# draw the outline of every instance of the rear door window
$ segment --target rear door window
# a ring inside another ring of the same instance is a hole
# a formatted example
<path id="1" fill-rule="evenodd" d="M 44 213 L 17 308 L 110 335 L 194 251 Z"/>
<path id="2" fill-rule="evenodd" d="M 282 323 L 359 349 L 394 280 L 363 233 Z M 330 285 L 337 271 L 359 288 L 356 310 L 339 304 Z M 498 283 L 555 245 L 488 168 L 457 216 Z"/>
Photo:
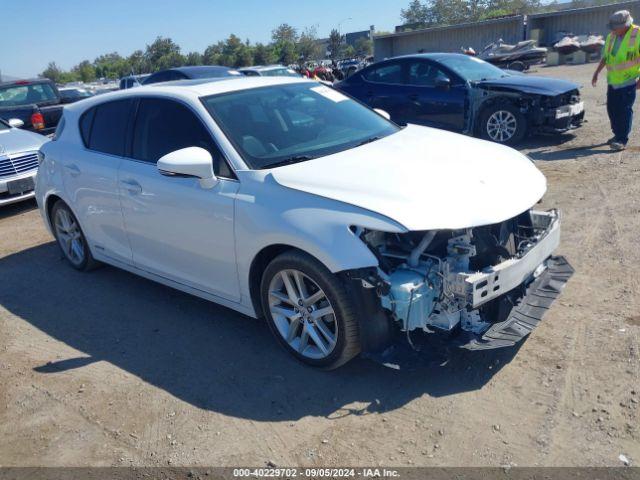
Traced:
<path id="1" fill-rule="evenodd" d="M 105 103 L 94 107 L 93 120 L 90 128 L 89 143 L 89 149 L 113 155 L 124 156 L 126 131 L 128 122 L 130 115 L 132 101 L 128 99 Z M 83 130 L 81 120 L 81 131 Z M 87 117 L 83 117 L 83 121 Z"/>

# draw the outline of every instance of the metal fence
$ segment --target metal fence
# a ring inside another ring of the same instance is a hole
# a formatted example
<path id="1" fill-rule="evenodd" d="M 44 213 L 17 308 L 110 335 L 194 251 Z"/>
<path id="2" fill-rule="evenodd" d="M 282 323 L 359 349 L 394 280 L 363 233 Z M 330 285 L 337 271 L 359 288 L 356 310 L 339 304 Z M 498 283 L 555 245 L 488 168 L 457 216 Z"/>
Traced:
<path id="1" fill-rule="evenodd" d="M 459 52 L 462 47 L 471 47 L 478 51 L 488 44 L 501 38 L 508 43 L 515 43 L 523 39 L 525 29 L 524 24 L 524 16 L 520 15 L 490 20 L 442 27 L 429 28 L 384 35 L 374 37 L 374 57 L 376 61 L 395 56 L 414 53 L 429 52 Z"/>
<path id="2" fill-rule="evenodd" d="M 567 33 L 577 35 L 600 34 L 604 36 L 608 33 L 607 25 L 610 15 L 618 10 L 625 9 L 630 11 L 636 20 L 640 20 L 640 0 L 592 7 L 565 10 L 554 12 L 529 15 L 527 21 L 526 38 L 536 38 L 541 46 L 551 46 Z"/>

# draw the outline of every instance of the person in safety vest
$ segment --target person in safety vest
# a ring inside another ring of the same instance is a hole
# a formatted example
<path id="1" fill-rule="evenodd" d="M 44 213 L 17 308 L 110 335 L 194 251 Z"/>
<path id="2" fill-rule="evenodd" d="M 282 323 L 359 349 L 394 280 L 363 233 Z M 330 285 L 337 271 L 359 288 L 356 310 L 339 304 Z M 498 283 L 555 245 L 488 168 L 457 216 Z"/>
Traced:
<path id="1" fill-rule="evenodd" d="M 606 66 L 608 87 L 607 94 L 607 111 L 614 136 L 607 142 L 614 151 L 624 150 L 628 142 L 632 124 L 633 106 L 636 96 L 636 89 L 640 89 L 640 27 L 633 24 L 633 19 L 627 10 L 616 11 L 610 18 L 609 25 L 611 32 L 607 36 L 603 51 L 602 58 L 592 78 L 592 86 L 596 86 L 599 74 Z"/>

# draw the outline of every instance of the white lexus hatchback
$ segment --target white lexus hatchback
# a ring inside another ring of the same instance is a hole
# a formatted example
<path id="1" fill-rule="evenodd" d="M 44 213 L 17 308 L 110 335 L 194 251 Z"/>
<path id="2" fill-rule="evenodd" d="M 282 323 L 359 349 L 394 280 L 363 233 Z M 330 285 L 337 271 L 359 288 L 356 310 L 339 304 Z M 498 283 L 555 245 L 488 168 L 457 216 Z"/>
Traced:
<path id="1" fill-rule="evenodd" d="M 559 241 L 559 213 L 531 210 L 546 191 L 546 180 L 527 157 L 507 147 L 443 131 L 411 125 L 403 129 L 388 120 L 384 112 L 374 111 L 326 86 L 305 79 L 254 77 L 167 83 L 106 94 L 65 107 L 63 127 L 41 150 L 36 195 L 43 217 L 71 266 L 83 271 L 105 262 L 255 317 L 265 317 L 278 341 L 298 359 L 315 366 L 334 369 L 362 351 L 378 351 L 399 337 L 413 345 L 417 339 L 445 331 L 451 342 L 472 350 L 513 345 L 533 329 L 573 272 L 563 258 L 551 256 Z"/>

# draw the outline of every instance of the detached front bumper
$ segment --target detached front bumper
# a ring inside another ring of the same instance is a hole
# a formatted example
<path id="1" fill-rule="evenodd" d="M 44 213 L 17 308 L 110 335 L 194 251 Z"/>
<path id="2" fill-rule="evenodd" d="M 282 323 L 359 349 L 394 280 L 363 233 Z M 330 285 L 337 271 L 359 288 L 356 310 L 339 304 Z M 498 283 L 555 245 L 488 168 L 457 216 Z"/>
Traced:
<path id="1" fill-rule="evenodd" d="M 525 293 L 512 309 L 506 320 L 492 325 L 487 331 L 480 335 L 465 332 L 456 339 L 460 347 L 470 350 L 485 350 L 513 346 L 530 333 L 538 324 L 553 302 L 560 294 L 565 285 L 574 272 L 572 268 L 564 257 L 551 257 L 545 263 L 545 269 L 526 289 Z"/>
<path id="2" fill-rule="evenodd" d="M 533 227 L 544 231 L 538 241 L 518 258 L 509 259 L 482 272 L 470 274 L 464 273 L 457 273 L 457 295 L 463 295 L 470 306 L 475 309 L 509 292 L 518 292 L 517 288 L 521 287 L 522 294 L 517 298 L 512 298 L 513 306 L 504 320 L 494 324 L 481 334 L 463 332 L 457 340 L 461 347 L 471 350 L 489 349 L 513 346 L 531 332 L 538 324 L 553 302 L 558 297 L 574 271 L 565 258 L 552 256 L 553 251 L 558 247 L 560 239 L 560 219 L 557 211 L 553 210 L 546 212 L 536 211 L 532 212 Z"/>

